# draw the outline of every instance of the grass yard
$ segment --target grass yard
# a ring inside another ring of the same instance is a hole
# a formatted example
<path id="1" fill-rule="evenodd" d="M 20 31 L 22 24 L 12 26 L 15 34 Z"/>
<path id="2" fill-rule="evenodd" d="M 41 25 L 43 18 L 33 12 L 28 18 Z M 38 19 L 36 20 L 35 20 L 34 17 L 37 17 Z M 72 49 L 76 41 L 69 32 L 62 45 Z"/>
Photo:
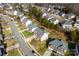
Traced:
<path id="1" fill-rule="evenodd" d="M 33 35 L 33 33 L 26 31 L 21 32 L 23 33 L 25 37 L 29 37 Z"/>
<path id="2" fill-rule="evenodd" d="M 9 36 L 13 34 L 12 33 L 11 30 L 5 30 L 4 28 L 3 34 L 4 32 L 5 36 Z"/>
<path id="3" fill-rule="evenodd" d="M 33 39 L 30 43 L 31 43 L 33 47 L 37 50 L 39 54 L 43 55 L 45 52 L 47 48 L 46 47 L 46 42 L 44 42 L 46 41 L 42 42 L 38 40 Z"/>
<path id="4" fill-rule="evenodd" d="M 20 56 L 20 54 L 18 50 L 17 49 L 13 49 L 9 51 L 8 52 L 8 56 Z"/>

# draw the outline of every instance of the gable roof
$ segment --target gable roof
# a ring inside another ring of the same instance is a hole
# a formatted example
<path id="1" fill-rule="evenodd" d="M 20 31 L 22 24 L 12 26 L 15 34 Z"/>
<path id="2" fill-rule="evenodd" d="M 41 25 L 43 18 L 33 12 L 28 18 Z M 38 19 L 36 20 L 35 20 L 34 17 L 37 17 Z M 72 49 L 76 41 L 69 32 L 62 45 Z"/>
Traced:
<path id="1" fill-rule="evenodd" d="M 37 26 L 36 25 L 31 23 L 31 24 L 28 25 L 28 28 L 33 29 L 33 28 L 37 28 Z"/>
<path id="2" fill-rule="evenodd" d="M 54 18 L 52 18 L 48 20 L 52 23 L 55 23 L 53 22 L 57 19 Z"/>
<path id="3" fill-rule="evenodd" d="M 21 20 L 24 24 L 28 21 L 27 18 L 23 17 L 25 18 L 22 18 Z"/>
<path id="4" fill-rule="evenodd" d="M 34 32 L 38 38 L 41 38 L 45 32 L 38 28 L 37 29 L 36 28 Z"/>
<path id="5" fill-rule="evenodd" d="M 64 41 L 56 39 L 54 40 L 50 42 L 49 41 L 49 46 L 50 44 L 52 48 L 53 46 L 54 51 L 56 51 L 61 52 L 59 53 L 63 55 L 63 54 L 68 48 L 68 46 Z"/>
<path id="6" fill-rule="evenodd" d="M 64 24 L 65 25 L 72 25 L 72 22 L 67 20 Z"/>
<path id="7" fill-rule="evenodd" d="M 14 15 L 18 16 L 22 15 L 22 12 L 18 11 L 20 10 L 15 10 L 14 13 Z"/>
<path id="8" fill-rule="evenodd" d="M 57 39 L 54 40 L 49 43 L 50 44 L 56 47 L 56 48 L 60 46 L 61 45 L 63 45 L 63 43 Z"/>

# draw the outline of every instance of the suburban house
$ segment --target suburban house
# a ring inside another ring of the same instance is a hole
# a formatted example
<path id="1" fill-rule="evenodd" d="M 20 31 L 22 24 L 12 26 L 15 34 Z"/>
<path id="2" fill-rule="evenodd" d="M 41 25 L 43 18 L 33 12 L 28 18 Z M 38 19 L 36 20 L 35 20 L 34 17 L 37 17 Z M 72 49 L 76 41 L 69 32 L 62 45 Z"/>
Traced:
<path id="1" fill-rule="evenodd" d="M 66 14 L 63 12 L 59 12 L 58 15 L 64 17 L 65 17 Z"/>
<path id="2" fill-rule="evenodd" d="M 33 23 L 32 22 L 31 20 L 26 20 L 28 21 L 24 24 L 27 26 Z"/>
<path id="3" fill-rule="evenodd" d="M 22 16 L 23 14 L 18 10 L 13 9 L 10 9 L 5 11 L 6 13 L 6 14 L 18 16 Z M 10 8 L 11 8 L 11 7 L 10 6 Z"/>
<path id="4" fill-rule="evenodd" d="M 3 8 L 3 4 L 1 2 L 0 4 L 0 8 Z"/>
<path id="5" fill-rule="evenodd" d="M 0 44 L 0 56 L 3 56 L 5 54 L 4 45 Z"/>
<path id="6" fill-rule="evenodd" d="M 25 24 L 27 26 L 33 22 L 26 18 L 28 17 L 25 16 L 21 18 L 21 22 Z"/>
<path id="7" fill-rule="evenodd" d="M 27 12 L 28 12 L 28 10 L 29 4 L 25 4 L 21 3 L 21 7 L 22 6 L 24 11 Z"/>
<path id="8" fill-rule="evenodd" d="M 79 30 L 79 16 L 76 17 L 76 23 L 75 21 L 74 27 L 78 28 Z"/>
<path id="9" fill-rule="evenodd" d="M 29 31 L 34 32 L 35 30 L 36 28 L 37 30 L 37 26 L 36 25 L 31 23 L 32 24 L 30 24 L 27 26 L 29 30 Z"/>
<path id="10" fill-rule="evenodd" d="M 49 13 L 51 10 L 50 6 L 47 10 Z"/>
<path id="11" fill-rule="evenodd" d="M 64 54 L 68 49 L 68 43 L 67 45 L 64 41 L 56 39 L 50 42 L 49 43 L 48 49 L 54 51 L 59 54 L 61 55 L 65 55 Z"/>
<path id="12" fill-rule="evenodd" d="M 79 21 L 79 16 L 76 16 L 76 21 Z"/>
<path id="13" fill-rule="evenodd" d="M 43 13 L 42 17 L 44 18 L 48 18 L 49 17 L 47 13 Z"/>
<path id="14" fill-rule="evenodd" d="M 25 16 L 20 16 L 20 21 L 24 23 L 26 23 L 27 19 L 27 17 Z"/>
<path id="15" fill-rule="evenodd" d="M 10 4 L 8 9 L 13 9 L 13 8 Z"/>
<path id="16" fill-rule="evenodd" d="M 14 10 L 12 8 L 11 10 L 7 10 L 6 13 L 6 14 L 13 15 L 14 15 Z"/>
<path id="17" fill-rule="evenodd" d="M 79 56 L 79 43 L 78 45 L 77 43 L 76 47 L 75 51 L 76 49 L 75 54 L 77 56 Z"/>
<path id="18" fill-rule="evenodd" d="M 76 15 L 72 13 L 68 13 L 70 14 L 66 14 L 67 19 L 71 19 L 75 18 Z"/>
<path id="19" fill-rule="evenodd" d="M 54 18 L 52 18 L 48 20 L 55 25 L 59 23 L 59 20 Z"/>
<path id="20" fill-rule="evenodd" d="M 73 26 L 71 21 L 68 20 L 63 23 L 65 24 L 62 24 L 63 29 L 67 29 L 70 30 L 74 27 L 71 26 Z"/>
<path id="21" fill-rule="evenodd" d="M 58 10 L 54 10 L 53 14 L 54 13 L 56 15 L 60 13 L 60 11 Z"/>
<path id="22" fill-rule="evenodd" d="M 48 33 L 47 33 L 42 30 L 38 28 L 36 29 L 35 29 L 34 33 L 37 39 L 39 40 L 39 38 L 42 42 L 43 41 L 48 39 Z"/>
<path id="23" fill-rule="evenodd" d="M 9 4 L 5 3 L 7 4 L 4 4 L 4 8 L 7 10 L 13 9 L 13 7 Z"/>
<path id="24" fill-rule="evenodd" d="M 79 21 L 76 21 L 74 25 L 74 27 L 78 28 L 79 30 Z"/>
<path id="25" fill-rule="evenodd" d="M 23 15 L 19 10 L 15 10 L 14 13 L 15 16 L 22 16 Z"/>

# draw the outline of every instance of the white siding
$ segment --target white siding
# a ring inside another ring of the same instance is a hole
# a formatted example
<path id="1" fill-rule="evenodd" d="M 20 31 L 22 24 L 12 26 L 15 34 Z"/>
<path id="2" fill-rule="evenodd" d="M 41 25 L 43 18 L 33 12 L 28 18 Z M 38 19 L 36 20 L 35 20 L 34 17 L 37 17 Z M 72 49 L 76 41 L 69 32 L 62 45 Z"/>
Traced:
<path id="1" fill-rule="evenodd" d="M 72 25 L 63 25 L 63 29 L 72 29 Z"/>
<path id="2" fill-rule="evenodd" d="M 15 9 L 14 14 L 15 15 L 17 15 L 17 11 Z"/>
<path id="3" fill-rule="evenodd" d="M 41 36 L 41 41 L 48 39 L 48 33 L 44 33 L 42 37 Z"/>
<path id="4" fill-rule="evenodd" d="M 23 16 L 25 17 L 21 18 L 21 22 L 27 17 Z"/>
<path id="5" fill-rule="evenodd" d="M 35 28 L 33 28 L 32 31 L 33 33 L 37 27 Z"/>
<path id="6" fill-rule="evenodd" d="M 30 24 L 33 22 L 29 20 L 26 22 L 26 26 L 30 25 Z"/>
<path id="7" fill-rule="evenodd" d="M 79 24 L 74 24 L 74 27 L 79 28 Z"/>

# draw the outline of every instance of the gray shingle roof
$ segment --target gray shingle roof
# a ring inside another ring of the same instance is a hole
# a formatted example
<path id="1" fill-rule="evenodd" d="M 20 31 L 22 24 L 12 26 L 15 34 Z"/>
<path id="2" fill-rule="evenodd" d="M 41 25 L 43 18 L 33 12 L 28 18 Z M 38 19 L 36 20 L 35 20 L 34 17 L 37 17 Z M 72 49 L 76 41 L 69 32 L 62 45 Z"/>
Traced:
<path id="1" fill-rule="evenodd" d="M 38 38 L 41 38 L 45 32 L 38 28 L 37 29 L 36 28 L 34 32 Z"/>
<path id="2" fill-rule="evenodd" d="M 19 10 L 15 10 L 17 11 L 17 16 L 22 15 L 22 11 L 21 13 Z"/>
<path id="3" fill-rule="evenodd" d="M 26 23 L 28 21 L 27 18 L 25 18 L 21 21 L 24 23 Z"/>
<path id="4" fill-rule="evenodd" d="M 63 41 L 61 39 L 61 41 L 57 39 L 54 40 L 48 43 L 53 47 L 54 51 L 59 51 L 62 55 L 64 52 L 64 51 L 68 49 L 68 48 L 67 44 Z"/>
<path id="5" fill-rule="evenodd" d="M 23 17 L 25 16 L 20 16 L 20 21 Z"/>
<path id="6" fill-rule="evenodd" d="M 27 26 L 29 27 L 27 28 L 32 29 L 38 27 L 34 24 L 31 24 Z"/>
<path id="7" fill-rule="evenodd" d="M 50 44 L 56 47 L 56 48 L 60 46 L 61 45 L 63 45 L 63 43 L 57 39 L 55 39 L 55 40 L 50 42 L 49 44 Z"/>
<path id="8" fill-rule="evenodd" d="M 67 21 L 63 24 L 68 25 L 72 25 L 72 22 L 71 21 Z"/>
<path id="9" fill-rule="evenodd" d="M 52 23 L 57 19 L 54 18 L 49 19 L 50 22 Z"/>

